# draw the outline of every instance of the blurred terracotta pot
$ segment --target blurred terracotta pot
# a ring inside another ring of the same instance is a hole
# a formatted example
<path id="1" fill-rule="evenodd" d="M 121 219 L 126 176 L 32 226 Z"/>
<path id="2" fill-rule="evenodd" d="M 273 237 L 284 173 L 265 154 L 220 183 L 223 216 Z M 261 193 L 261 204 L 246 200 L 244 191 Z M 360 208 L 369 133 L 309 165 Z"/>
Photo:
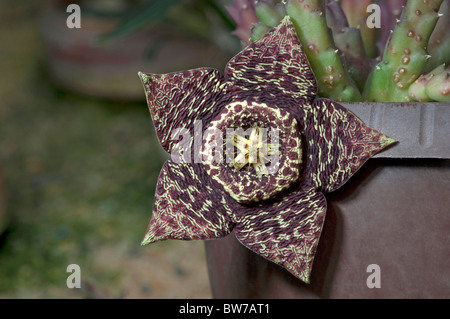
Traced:
<path id="1" fill-rule="evenodd" d="M 112 29 L 118 21 L 116 17 L 111 16 L 87 14 L 81 7 L 81 29 L 71 29 L 67 27 L 66 22 L 69 13 L 66 13 L 67 2 L 60 1 L 50 1 L 41 14 L 39 24 L 44 43 L 45 55 L 48 72 L 54 83 L 58 86 L 68 90 L 86 95 L 103 98 L 130 101 L 144 99 L 142 88 L 137 72 L 164 73 L 206 66 L 215 67 L 221 69 L 230 57 L 225 53 L 212 44 L 202 39 L 181 35 L 162 26 L 149 28 L 138 31 L 128 36 L 114 39 L 103 44 L 96 44 L 97 37 Z"/>
<path id="2" fill-rule="evenodd" d="M 328 210 L 312 271 L 310 284 L 305 284 L 282 268 L 252 252 L 239 243 L 233 234 L 222 239 L 205 242 L 212 293 L 214 298 L 450 298 L 450 235 L 450 163 L 448 159 L 450 134 L 450 104 L 410 105 L 397 105 L 390 110 L 387 103 L 382 114 L 396 112 L 401 116 L 396 125 L 385 124 L 384 134 L 396 138 L 385 131 L 403 131 L 405 142 L 399 152 L 409 152 L 404 159 L 375 158 L 370 160 L 338 191 L 327 194 Z M 418 153 L 429 151 L 434 158 L 415 158 L 410 146 L 406 140 L 408 136 L 417 140 Z M 417 112 L 418 123 L 422 126 L 415 131 L 408 126 L 415 124 L 407 119 L 410 112 Z M 372 287 L 374 267 L 378 267 L 380 288 Z M 392 113 L 387 119 L 377 118 L 368 122 L 394 121 Z"/>

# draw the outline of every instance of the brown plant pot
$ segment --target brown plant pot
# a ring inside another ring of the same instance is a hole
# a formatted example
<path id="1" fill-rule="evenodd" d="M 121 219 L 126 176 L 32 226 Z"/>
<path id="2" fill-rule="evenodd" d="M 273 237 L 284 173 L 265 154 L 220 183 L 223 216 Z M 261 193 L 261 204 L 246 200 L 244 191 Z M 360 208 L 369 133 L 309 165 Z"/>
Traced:
<path id="1" fill-rule="evenodd" d="M 370 159 L 341 189 L 326 195 L 328 203 L 327 215 L 313 266 L 310 284 L 305 284 L 282 268 L 252 252 L 239 243 L 233 234 L 222 239 L 205 242 L 212 295 L 216 298 L 450 298 L 450 238 L 449 234 L 450 226 L 450 145 L 450 104 L 440 103 L 418 104 L 376 103 L 372 104 L 344 104 L 364 121 L 400 142 L 378 158 Z M 374 271 L 367 267 L 373 264 L 379 265 L 380 288 L 369 288 L 367 281 Z"/>

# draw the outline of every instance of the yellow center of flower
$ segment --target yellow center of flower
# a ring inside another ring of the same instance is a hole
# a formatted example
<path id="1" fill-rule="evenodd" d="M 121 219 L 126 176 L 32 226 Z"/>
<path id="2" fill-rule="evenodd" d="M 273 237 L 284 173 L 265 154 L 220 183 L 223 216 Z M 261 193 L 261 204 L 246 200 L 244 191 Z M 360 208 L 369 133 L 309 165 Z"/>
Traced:
<path id="1" fill-rule="evenodd" d="M 265 175 L 269 174 L 266 164 L 270 162 L 269 156 L 274 155 L 279 155 L 279 144 L 269 144 L 265 129 L 255 125 L 251 130 L 249 135 L 241 135 L 235 134 L 228 143 L 231 143 L 237 151 L 233 161 L 228 165 L 238 171 L 247 166 L 252 166 L 257 175 Z"/>

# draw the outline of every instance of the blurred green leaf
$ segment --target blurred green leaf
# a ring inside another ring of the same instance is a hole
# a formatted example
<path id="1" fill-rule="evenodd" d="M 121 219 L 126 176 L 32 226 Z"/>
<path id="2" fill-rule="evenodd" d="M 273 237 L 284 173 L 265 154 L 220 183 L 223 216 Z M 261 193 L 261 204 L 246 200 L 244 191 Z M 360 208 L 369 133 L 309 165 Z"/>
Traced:
<path id="1" fill-rule="evenodd" d="M 154 0 L 150 1 L 145 1 L 134 8 L 122 17 L 116 28 L 98 37 L 97 41 L 100 43 L 108 41 L 118 37 L 127 35 L 150 22 L 158 22 L 165 18 L 165 15 L 172 6 L 183 1 L 181 0 Z"/>
<path id="2" fill-rule="evenodd" d="M 224 6 L 219 5 L 213 0 L 205 0 L 206 4 L 214 10 L 218 16 L 222 19 L 226 26 L 226 27 L 230 29 L 230 31 L 234 30 L 236 27 L 236 25 L 234 21 L 229 15 L 226 11 Z"/>

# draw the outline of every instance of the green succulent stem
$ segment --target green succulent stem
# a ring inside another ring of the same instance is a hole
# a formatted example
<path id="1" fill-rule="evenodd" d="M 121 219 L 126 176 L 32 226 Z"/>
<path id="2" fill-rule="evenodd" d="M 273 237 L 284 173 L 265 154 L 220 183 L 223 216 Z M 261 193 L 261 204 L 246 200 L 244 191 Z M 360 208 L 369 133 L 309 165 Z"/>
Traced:
<path id="1" fill-rule="evenodd" d="M 444 0 L 440 7 L 439 14 L 441 15 L 429 40 L 428 47 L 428 51 L 431 56 L 429 60 L 428 60 L 424 69 L 424 72 L 428 72 L 444 62 L 448 66 L 450 63 L 450 34 L 449 30 L 450 12 L 450 0 Z"/>
<path id="2" fill-rule="evenodd" d="M 357 28 L 351 27 L 346 27 L 338 32 L 333 32 L 333 37 L 337 47 L 342 51 L 347 66 L 348 72 L 358 88 L 362 92 L 364 88 L 364 85 L 371 69 L 370 61 L 366 54 L 361 36 L 361 34 Z"/>
<path id="3" fill-rule="evenodd" d="M 250 37 L 252 43 L 258 40 L 265 34 L 272 29 L 272 28 L 260 22 L 257 22 L 253 24 L 251 38 Z"/>
<path id="4" fill-rule="evenodd" d="M 379 29 L 375 28 L 369 28 L 366 21 L 370 13 L 367 12 L 367 9 L 370 4 L 374 3 L 374 0 L 341 0 L 340 3 L 344 12 L 346 16 L 350 27 L 354 27 L 360 30 L 361 35 L 363 43 L 367 56 L 371 58 L 376 58 L 378 54 L 378 50 L 376 44 Z"/>
<path id="5" fill-rule="evenodd" d="M 255 13 L 258 18 L 259 22 L 268 26 L 273 27 L 277 25 L 286 14 L 284 7 L 281 3 L 277 3 L 273 0 L 260 0 L 255 2 Z"/>
<path id="6" fill-rule="evenodd" d="M 426 74 L 421 75 L 409 88 L 409 94 L 412 100 L 421 102 L 432 101 L 432 99 L 427 93 L 427 86 L 430 81 L 435 75 L 439 74 L 445 70 L 445 65 L 443 64 L 437 67 L 430 72 Z"/>
<path id="7" fill-rule="evenodd" d="M 286 3 L 286 11 L 295 26 L 298 37 L 304 48 L 306 55 L 317 80 L 318 86 L 318 92 L 320 96 L 330 98 L 337 101 L 357 101 L 361 100 L 361 96 L 360 92 L 351 78 L 345 65 L 341 61 L 338 50 L 328 29 L 325 14 L 324 2 L 317 0 L 288 0 Z"/>
<path id="8" fill-rule="evenodd" d="M 447 69 L 436 75 L 431 78 L 426 86 L 426 94 L 433 100 L 439 102 L 443 102 L 450 103 L 450 70 Z"/>
<path id="9" fill-rule="evenodd" d="M 443 0 L 409 0 L 404 8 L 400 19 L 392 33 L 390 38 L 387 43 L 382 61 L 378 63 L 370 75 L 366 84 L 364 92 L 364 97 L 370 101 L 380 101 L 401 102 L 410 101 L 409 88 L 411 84 L 417 80 L 423 71 L 429 57 L 426 47 L 437 22 L 439 17 L 438 10 Z"/>
<path id="10" fill-rule="evenodd" d="M 440 43 L 432 48 L 429 49 L 430 59 L 428 60 L 426 65 L 424 69 L 424 73 L 434 68 L 441 63 L 445 63 L 446 65 L 450 65 L 450 33 L 447 33 L 445 37 L 441 39 Z"/>
<path id="11" fill-rule="evenodd" d="M 339 2 L 332 1 L 327 3 L 326 8 L 326 16 L 327 24 L 332 33 L 335 44 L 342 53 L 350 75 L 361 92 L 364 88 L 364 84 L 371 69 L 371 63 L 365 51 L 363 40 L 361 35 L 360 28 L 352 27 L 350 28 L 345 14 L 341 7 Z"/>

